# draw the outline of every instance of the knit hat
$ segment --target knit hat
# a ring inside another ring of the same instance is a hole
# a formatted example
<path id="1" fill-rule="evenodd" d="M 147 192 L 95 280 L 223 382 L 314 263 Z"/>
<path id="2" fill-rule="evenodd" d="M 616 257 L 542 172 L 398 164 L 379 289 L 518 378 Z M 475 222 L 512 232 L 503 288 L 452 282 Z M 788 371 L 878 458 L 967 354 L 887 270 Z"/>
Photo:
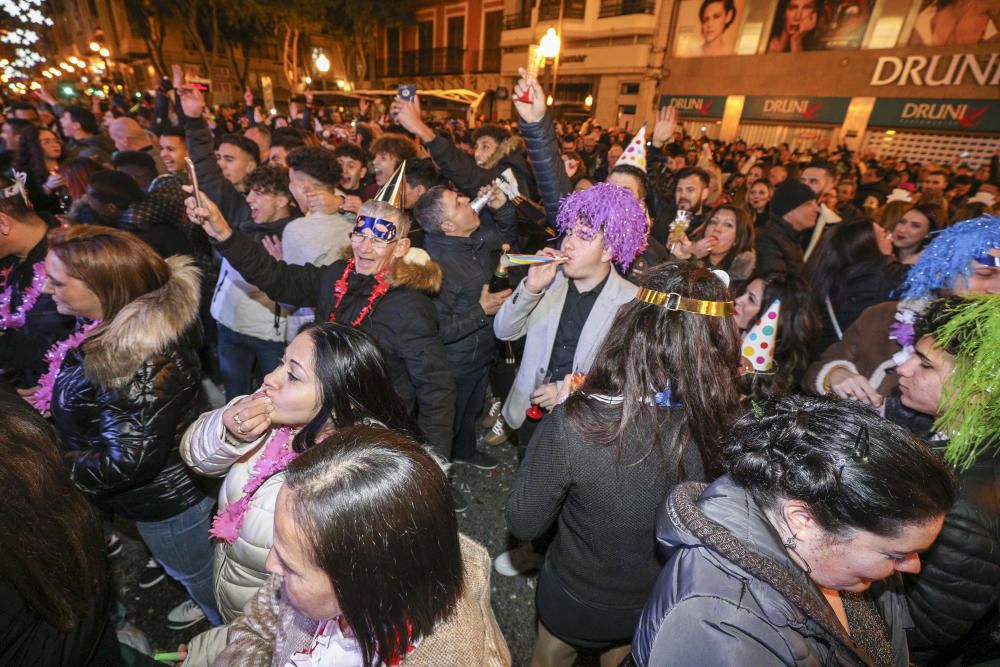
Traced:
<path id="1" fill-rule="evenodd" d="M 637 133 L 621 156 L 620 156 L 616 165 L 629 165 L 637 168 L 645 173 L 647 169 L 647 163 L 645 142 L 646 130 L 646 125 L 644 124 Z"/>
<path id="2" fill-rule="evenodd" d="M 788 179 L 777 186 L 771 201 L 771 211 L 779 218 L 783 217 L 789 212 L 810 201 L 816 200 L 817 196 L 809 186 L 797 180 Z"/>

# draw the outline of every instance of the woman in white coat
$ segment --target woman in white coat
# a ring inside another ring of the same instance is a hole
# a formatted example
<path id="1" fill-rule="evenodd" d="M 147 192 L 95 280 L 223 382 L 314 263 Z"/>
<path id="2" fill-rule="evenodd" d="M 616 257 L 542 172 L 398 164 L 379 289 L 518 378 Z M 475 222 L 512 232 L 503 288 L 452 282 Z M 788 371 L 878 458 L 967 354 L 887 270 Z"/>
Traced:
<path id="1" fill-rule="evenodd" d="M 335 323 L 306 324 L 286 349 L 281 365 L 266 377 L 259 392 L 232 400 L 227 406 L 202 415 L 184 434 L 180 454 L 191 468 L 205 476 L 225 477 L 220 492 L 218 512 L 213 522 L 212 535 L 216 537 L 214 578 L 215 596 L 224 622 L 229 622 L 242 613 L 243 607 L 270 576 L 264 564 L 273 541 L 273 519 L 275 502 L 284 478 L 283 468 L 295 457 L 338 429 L 361 424 L 383 426 L 419 439 L 417 428 L 395 391 L 383 357 L 371 336 L 355 328 Z"/>

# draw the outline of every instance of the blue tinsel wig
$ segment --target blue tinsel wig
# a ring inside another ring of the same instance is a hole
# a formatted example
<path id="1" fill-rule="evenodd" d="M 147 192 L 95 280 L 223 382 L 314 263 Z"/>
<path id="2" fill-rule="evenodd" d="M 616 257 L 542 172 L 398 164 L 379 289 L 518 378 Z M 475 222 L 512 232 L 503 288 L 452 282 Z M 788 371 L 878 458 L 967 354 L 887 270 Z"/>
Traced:
<path id="1" fill-rule="evenodd" d="M 937 289 L 951 289 L 959 276 L 969 276 L 972 272 L 971 260 L 985 257 L 992 248 L 1000 248 L 1000 216 L 984 215 L 977 218 L 959 222 L 936 233 L 934 238 L 908 273 L 907 278 L 901 289 L 901 298 L 905 300 L 926 298 Z"/>

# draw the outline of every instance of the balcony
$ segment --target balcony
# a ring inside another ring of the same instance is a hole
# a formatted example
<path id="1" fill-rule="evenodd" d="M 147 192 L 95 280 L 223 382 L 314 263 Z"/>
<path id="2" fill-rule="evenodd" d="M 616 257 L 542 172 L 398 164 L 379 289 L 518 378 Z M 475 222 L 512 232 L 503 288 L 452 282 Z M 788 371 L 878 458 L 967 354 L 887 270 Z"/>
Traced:
<path id="1" fill-rule="evenodd" d="M 513 30 L 530 27 L 531 23 L 531 10 L 530 9 L 513 14 L 504 15 L 503 20 L 503 30 Z"/>
<path id="2" fill-rule="evenodd" d="M 398 57 L 378 60 L 377 77 L 420 76 L 451 74 L 456 74 L 464 72 L 464 49 L 456 47 L 442 47 L 438 48 L 405 51 Z"/>
<path id="3" fill-rule="evenodd" d="M 655 0 L 602 0 L 599 14 L 599 18 L 606 18 L 626 15 L 645 14 L 655 14 Z"/>
<path id="4" fill-rule="evenodd" d="M 558 20 L 560 17 L 560 6 L 562 6 L 562 18 L 567 19 L 583 19 L 586 11 L 586 0 L 540 0 L 539 9 L 538 21 Z"/>

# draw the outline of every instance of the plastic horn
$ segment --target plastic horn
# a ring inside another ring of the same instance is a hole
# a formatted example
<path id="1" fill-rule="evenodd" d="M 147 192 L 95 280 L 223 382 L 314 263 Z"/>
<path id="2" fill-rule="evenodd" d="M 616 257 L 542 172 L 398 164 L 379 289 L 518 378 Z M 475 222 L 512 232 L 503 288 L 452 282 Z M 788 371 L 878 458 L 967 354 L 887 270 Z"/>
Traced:
<path id="1" fill-rule="evenodd" d="M 526 72 L 526 80 L 537 80 L 537 77 L 545 58 L 538 54 L 539 48 L 536 44 L 529 46 L 529 55 Z M 518 101 L 524 103 L 530 103 L 533 101 L 532 96 L 532 90 L 529 86 L 520 97 L 514 98 Z"/>
<path id="2" fill-rule="evenodd" d="M 505 266 L 516 265 L 528 265 L 543 264 L 560 261 L 566 259 L 562 257 L 553 257 L 541 255 L 511 254 L 503 255 Z"/>

